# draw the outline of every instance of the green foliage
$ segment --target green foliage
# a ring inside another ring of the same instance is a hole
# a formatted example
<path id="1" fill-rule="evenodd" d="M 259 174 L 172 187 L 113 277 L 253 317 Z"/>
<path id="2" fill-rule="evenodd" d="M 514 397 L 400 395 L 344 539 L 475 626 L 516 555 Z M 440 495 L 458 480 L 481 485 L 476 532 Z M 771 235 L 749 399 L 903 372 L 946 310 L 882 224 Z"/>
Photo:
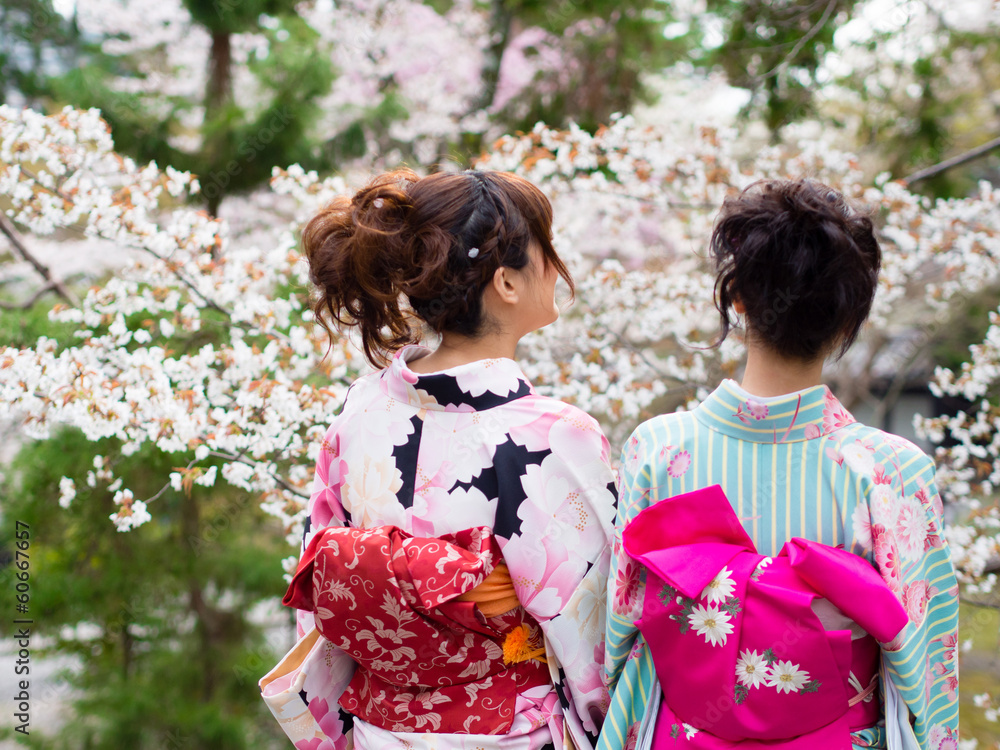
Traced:
<path id="1" fill-rule="evenodd" d="M 318 153 L 305 135 L 319 113 L 315 103 L 329 88 L 334 77 L 331 61 L 314 53 L 318 36 L 294 11 L 294 4 L 288 0 L 188 0 L 184 3 L 195 21 L 212 35 L 206 90 L 202 100 L 168 97 L 158 93 L 123 93 L 109 83 L 115 77 L 147 78 L 141 60 L 104 54 L 100 39 L 88 47 L 72 69 L 46 83 L 58 104 L 68 103 L 78 107 L 98 107 L 111 127 L 118 150 L 142 161 L 152 161 L 199 174 L 208 211 L 215 214 L 224 196 L 253 189 L 269 179 L 272 166 L 300 163 L 307 168 L 331 169 L 335 164 L 315 158 Z M 233 96 L 232 34 L 250 31 L 262 34 L 268 40 L 267 55 L 250 61 L 248 67 L 258 86 L 262 105 L 252 108 L 239 107 Z M 205 115 L 197 134 L 188 133 L 182 123 L 186 113 L 203 106 Z M 170 145 L 173 137 L 181 135 L 196 135 L 201 146 L 190 151 Z M 163 69 L 157 73 L 169 77 L 177 72 Z M 267 27 L 260 25 L 265 17 L 271 17 Z"/>
<path id="2" fill-rule="evenodd" d="M 702 63 L 708 66 L 719 66 L 726 74 L 731 85 L 748 89 L 753 94 L 746 113 L 760 113 L 771 131 L 776 132 L 784 125 L 812 114 L 813 96 L 818 85 L 816 74 L 827 53 L 832 49 L 834 31 L 848 19 L 856 4 L 856 0 L 832 0 L 802 4 L 761 0 L 708 0 L 707 10 L 721 21 L 723 42 L 715 48 L 706 48 L 703 38 L 699 45 Z"/>
<path id="3" fill-rule="evenodd" d="M 55 11 L 52 0 L 5 0 L 0 6 L 0 102 L 20 101 L 35 106 L 45 95 L 45 68 L 51 66 L 53 58 L 69 59 L 75 51 L 79 36 L 73 24 Z"/>
<path id="4" fill-rule="evenodd" d="M 158 115 L 148 97 L 136 93 L 116 91 L 108 85 L 108 79 L 119 70 L 119 61 L 107 57 L 93 48 L 87 57 L 63 75 L 51 78 L 47 83 L 47 87 L 57 106 L 67 103 L 79 108 L 97 107 L 111 127 L 117 149 L 141 162 L 155 161 L 159 164 L 169 164 L 180 170 L 189 170 L 196 165 L 196 157 L 171 146 L 168 139 L 179 130 L 178 119 L 188 104 L 175 98 L 157 101 L 167 106 L 167 116 Z"/>
<path id="5" fill-rule="evenodd" d="M 931 357 L 934 365 L 947 368 L 954 371 L 960 371 L 962 364 L 969 360 L 969 347 L 983 341 L 989 326 L 989 313 L 996 310 L 1000 304 L 1000 289 L 992 289 L 970 300 L 963 306 L 957 307 L 953 317 L 943 329 L 939 338 L 931 350 Z"/>
<path id="6" fill-rule="evenodd" d="M 566 68 L 573 73 L 564 81 L 540 81 L 535 94 L 526 91 L 517 103 L 517 115 L 505 118 L 514 129 L 528 130 L 539 120 L 555 126 L 564 126 L 571 121 L 591 131 L 608 122 L 613 113 L 630 111 L 637 102 L 649 101 L 651 93 L 644 79 L 645 73 L 661 69 L 687 55 L 691 49 L 688 37 L 669 39 L 663 35 L 664 28 L 674 19 L 669 5 L 658 0 L 631 0 L 624 2 L 609 0 L 561 0 L 554 2 L 539 0 L 500 2 L 507 14 L 508 23 L 516 20 L 519 26 L 537 26 L 562 39 L 567 51 Z"/>
<path id="7" fill-rule="evenodd" d="M 75 327 L 69 324 L 52 322 L 48 316 L 52 306 L 43 300 L 26 309 L 4 310 L 0 309 L 0 344 L 17 348 L 25 348 L 34 346 L 40 337 L 44 336 L 55 340 L 60 348 L 71 345 L 75 340 L 74 333 Z"/>
<path id="8" fill-rule="evenodd" d="M 915 55 L 904 60 L 878 53 L 899 40 L 891 33 L 874 34 L 864 47 L 869 63 L 856 66 L 836 83 L 858 98 L 853 113 L 860 120 L 857 129 L 868 148 L 879 155 L 894 178 L 901 178 L 977 147 L 995 137 L 1000 118 L 1000 108 L 994 100 L 994 93 L 1000 85 L 1000 40 L 993 25 L 985 23 L 981 30 L 954 29 L 928 6 L 928 11 L 937 27 L 933 34 L 919 35 L 905 26 L 894 35 L 902 38 L 908 35 L 915 42 L 907 46 Z M 936 197 L 963 197 L 974 191 L 980 179 L 996 180 L 1000 173 L 1000 157 L 996 153 L 914 184 L 913 188 Z M 925 46 L 933 39 L 933 49 Z"/>
<path id="9" fill-rule="evenodd" d="M 227 487 L 192 487 L 190 494 L 168 488 L 150 505 L 154 520 L 128 533 L 117 533 L 108 517 L 116 509 L 106 482 L 98 480 L 93 488 L 83 485 L 68 509 L 58 507 L 60 476 L 86 476 L 96 454 L 119 455 L 115 441 L 89 442 L 76 430 L 64 430 L 51 439 L 25 445 L 6 474 L 1 539 L 12 540 L 15 520 L 31 524 L 31 616 L 36 622 L 34 634 L 53 640 L 49 652 L 76 656 L 81 668 L 68 677 L 77 717 L 56 737 L 48 738 L 54 748 L 133 749 L 172 747 L 215 749 L 282 746 L 279 731 L 260 699 L 255 681 L 278 659 L 259 627 L 248 621 L 247 613 L 255 603 L 281 596 L 284 585 L 277 571 L 287 548 L 277 523 L 266 518 L 253 498 Z M 113 470 L 142 499 L 163 489 L 155 484 L 171 470 L 186 464 L 190 457 L 145 450 L 120 460 Z"/>
<path id="10" fill-rule="evenodd" d="M 213 32 L 240 33 L 258 29 L 259 20 L 262 15 L 277 16 L 294 13 L 295 2 L 291 0 L 183 0 L 183 4 L 188 10 L 195 22 Z"/>

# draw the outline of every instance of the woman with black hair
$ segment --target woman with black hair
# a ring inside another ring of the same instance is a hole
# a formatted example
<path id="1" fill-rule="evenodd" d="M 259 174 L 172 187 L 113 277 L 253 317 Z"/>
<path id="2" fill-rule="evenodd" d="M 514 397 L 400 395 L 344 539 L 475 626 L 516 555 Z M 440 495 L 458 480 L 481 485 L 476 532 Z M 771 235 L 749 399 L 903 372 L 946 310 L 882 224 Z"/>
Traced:
<path id="1" fill-rule="evenodd" d="M 874 299 L 881 258 L 871 219 L 826 185 L 804 180 L 759 182 L 723 204 L 711 241 L 723 339 L 737 322 L 744 328 L 748 359 L 741 383 L 726 379 L 697 409 L 653 418 L 638 427 L 623 448 L 619 480 L 620 504 L 609 583 L 606 667 L 613 696 L 599 747 L 783 748 L 957 748 L 957 583 L 942 529 L 942 510 L 931 459 L 909 441 L 857 422 L 822 382 L 824 360 L 845 353 L 861 331 Z"/>

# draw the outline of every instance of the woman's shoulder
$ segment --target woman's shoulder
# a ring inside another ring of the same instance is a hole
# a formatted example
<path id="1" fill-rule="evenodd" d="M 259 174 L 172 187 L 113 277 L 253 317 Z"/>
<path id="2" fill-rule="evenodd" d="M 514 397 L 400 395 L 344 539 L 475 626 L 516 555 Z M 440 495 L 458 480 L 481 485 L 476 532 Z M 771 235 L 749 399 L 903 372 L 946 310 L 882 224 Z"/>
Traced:
<path id="1" fill-rule="evenodd" d="M 598 420 L 576 405 L 551 397 L 533 392 L 527 396 L 508 403 L 508 406 L 515 408 L 527 408 L 540 415 L 551 415 L 559 419 L 575 422 L 590 429 L 595 429 L 603 434 L 603 431 Z"/>
<path id="2" fill-rule="evenodd" d="M 362 375 L 353 381 L 346 392 L 343 403 L 343 409 L 355 408 L 362 403 L 366 403 L 383 393 L 380 383 L 387 373 L 387 369 L 380 369 Z"/>
<path id="3" fill-rule="evenodd" d="M 920 447 L 906 438 L 860 422 L 854 422 L 839 429 L 828 436 L 832 443 L 830 452 L 841 463 L 857 473 L 870 476 L 875 472 L 877 467 L 889 465 L 908 474 L 921 473 L 934 467 L 934 459 Z"/>
<path id="4" fill-rule="evenodd" d="M 692 436 L 694 432 L 693 426 L 695 419 L 694 412 L 690 410 L 680 410 L 657 415 L 640 423 L 633 431 L 629 441 L 649 442 L 656 443 L 678 441 L 682 435 Z"/>
<path id="5" fill-rule="evenodd" d="M 361 376 L 354 380 L 345 392 L 338 411 L 327 427 L 327 438 L 354 414 L 365 411 L 375 399 L 383 396 L 379 383 L 385 370 L 377 370 Z"/>

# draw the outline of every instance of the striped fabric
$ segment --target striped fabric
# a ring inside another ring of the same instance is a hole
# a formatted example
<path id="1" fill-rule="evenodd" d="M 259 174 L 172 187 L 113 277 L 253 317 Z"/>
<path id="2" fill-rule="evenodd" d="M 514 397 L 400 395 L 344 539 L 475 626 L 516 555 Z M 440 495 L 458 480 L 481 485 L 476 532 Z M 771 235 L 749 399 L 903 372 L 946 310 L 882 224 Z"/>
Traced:
<path id="1" fill-rule="evenodd" d="M 886 653 L 890 675 L 915 719 L 914 730 L 922 748 L 954 748 L 958 738 L 957 668 L 957 583 L 942 529 L 941 501 L 935 485 L 933 461 L 910 442 L 856 422 L 824 385 L 772 399 L 756 399 L 728 379 L 695 410 L 656 417 L 639 426 L 624 446 L 619 473 L 619 509 L 609 585 L 606 669 L 612 692 L 611 706 L 598 747 L 604 750 L 632 748 L 655 678 L 651 657 L 633 622 L 641 616 L 644 583 L 641 569 L 621 551 L 621 529 L 644 508 L 666 497 L 720 483 L 761 554 L 776 555 L 788 538 L 801 537 L 843 547 L 869 559 L 905 605 L 911 621 Z M 884 728 L 875 727 L 852 734 L 855 748 L 886 747 Z"/>

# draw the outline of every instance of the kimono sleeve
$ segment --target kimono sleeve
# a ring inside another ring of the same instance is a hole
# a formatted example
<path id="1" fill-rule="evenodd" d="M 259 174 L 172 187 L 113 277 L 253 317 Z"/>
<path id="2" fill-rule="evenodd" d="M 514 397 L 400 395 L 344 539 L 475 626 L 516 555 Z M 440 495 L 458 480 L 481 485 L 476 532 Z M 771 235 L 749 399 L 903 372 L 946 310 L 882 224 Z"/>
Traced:
<path id="1" fill-rule="evenodd" d="M 521 529 L 503 544 L 503 552 L 520 602 L 539 623 L 545 637 L 547 659 L 562 706 L 567 729 L 580 750 L 593 747 L 607 709 L 608 696 L 601 669 L 604 660 L 605 598 L 612 528 L 616 502 L 614 476 L 609 463 L 609 445 L 595 420 L 576 409 L 568 406 L 552 422 L 548 434 L 549 450 L 539 463 L 526 465 L 521 481 L 526 496 L 517 510 Z"/>
<path id="2" fill-rule="evenodd" d="M 323 653 L 323 660 L 314 666 L 303 686 L 301 695 L 317 725 L 317 734 L 325 743 L 320 747 L 340 750 L 349 746 L 350 733 L 353 727 L 353 717 L 339 706 L 339 698 L 347 686 L 354 671 L 354 662 L 348 654 L 326 641 Z M 317 532 L 328 526 L 347 526 L 347 517 L 341 501 L 341 486 L 346 469 L 341 458 L 339 425 L 343 420 L 338 416 L 326 432 L 319 451 L 310 498 L 308 502 L 301 552 Z M 314 613 L 296 609 L 297 636 L 301 642 L 307 634 L 315 628 Z"/>
<path id="3" fill-rule="evenodd" d="M 958 585 L 948 545 L 943 535 L 941 501 L 934 478 L 934 465 L 930 458 L 922 455 L 913 463 L 918 467 L 907 476 L 897 507 L 887 513 L 878 508 L 879 499 L 869 499 L 872 517 L 871 534 L 876 569 L 905 606 L 909 622 L 892 642 L 883 645 L 888 674 L 913 717 L 913 730 L 921 747 L 937 747 L 944 739 L 958 740 Z"/>
<path id="4" fill-rule="evenodd" d="M 329 526 L 346 526 L 346 514 L 341 501 L 341 486 L 346 470 L 341 455 L 338 425 L 341 420 L 339 416 L 328 429 L 322 441 L 318 455 L 310 497 L 307 504 L 302 544 L 299 555 L 308 546 L 309 542 L 317 532 Z M 297 635 L 300 637 L 313 628 L 313 614 L 298 609 L 296 613 Z"/>
<path id="5" fill-rule="evenodd" d="M 650 494 L 653 483 L 652 468 L 646 460 L 647 453 L 655 453 L 655 439 L 646 433 L 645 426 L 640 426 L 630 437 L 623 448 L 617 474 L 619 502 L 614 531 L 606 606 L 607 616 L 607 643 L 604 667 L 611 695 L 611 702 L 599 746 L 603 750 L 619 750 L 633 742 L 647 707 L 647 699 L 656 679 L 650 654 L 634 622 L 641 617 L 645 585 L 645 569 L 625 555 L 622 545 L 622 533 L 625 527 L 642 510 L 650 505 Z"/>

